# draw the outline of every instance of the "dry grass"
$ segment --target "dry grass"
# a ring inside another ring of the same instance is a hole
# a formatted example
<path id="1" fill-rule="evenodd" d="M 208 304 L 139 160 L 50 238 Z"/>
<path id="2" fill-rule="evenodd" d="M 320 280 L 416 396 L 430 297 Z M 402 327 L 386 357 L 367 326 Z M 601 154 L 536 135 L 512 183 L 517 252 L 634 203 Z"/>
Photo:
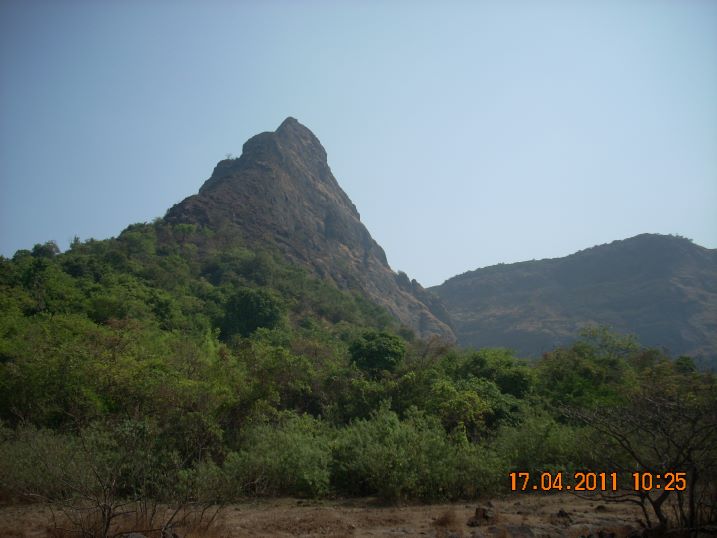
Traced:
<path id="1" fill-rule="evenodd" d="M 100 521 L 95 512 L 59 511 L 48 505 L 34 505 L 8 506 L 0 508 L 0 538 L 69 538 L 102 537 Z M 150 538 L 161 538 L 163 524 L 174 515 L 172 529 L 183 538 L 230 538 L 232 533 L 216 521 L 217 508 L 205 511 L 188 509 L 177 511 L 167 507 L 159 507 L 153 516 L 136 507 L 115 519 L 107 535 L 111 537 L 118 537 L 131 532 L 141 533 Z"/>
<path id="2" fill-rule="evenodd" d="M 458 521 L 458 517 L 455 509 L 448 509 L 435 519 L 434 525 L 440 527 L 453 528 L 459 525 Z"/>
<path id="3" fill-rule="evenodd" d="M 454 535 L 463 536 L 462 529 L 463 531 L 463 522 L 459 520 L 458 514 L 454 508 L 448 508 L 435 518 L 432 525 L 436 528 L 436 534 L 437 538 L 447 537 L 448 535 L 455 536 Z"/>
<path id="4" fill-rule="evenodd" d="M 226 507 L 210 524 L 206 513 L 203 521 L 199 521 L 198 514 L 179 514 L 180 525 L 175 526 L 176 534 L 182 538 L 288 538 L 300 536 L 316 538 L 342 537 L 369 538 L 404 536 L 431 536 L 446 538 L 450 536 L 470 537 L 475 529 L 466 524 L 476 511 L 476 503 L 464 503 L 437 505 L 407 505 L 399 507 L 379 507 L 369 499 L 362 499 L 307 502 L 295 499 L 269 499 L 249 501 Z M 577 536 L 586 528 L 608 529 L 619 537 L 627 537 L 639 516 L 639 510 L 631 506 L 610 506 L 606 512 L 597 501 L 584 500 L 565 495 L 514 495 L 493 500 L 493 507 L 501 522 L 497 524 L 496 535 L 510 526 L 526 526 L 546 536 L 554 530 Z M 54 532 L 52 515 L 48 507 L 43 505 L 25 505 L 0 507 L 0 537 L 15 538 L 77 538 L 78 534 Z M 135 521 L 130 513 L 113 528 L 113 532 L 141 532 L 150 538 L 159 538 L 159 532 L 145 532 L 144 521 Z M 570 513 L 571 527 L 557 526 L 550 519 L 562 509 Z M 156 520 L 166 521 L 172 513 L 169 508 L 163 507 Z"/>

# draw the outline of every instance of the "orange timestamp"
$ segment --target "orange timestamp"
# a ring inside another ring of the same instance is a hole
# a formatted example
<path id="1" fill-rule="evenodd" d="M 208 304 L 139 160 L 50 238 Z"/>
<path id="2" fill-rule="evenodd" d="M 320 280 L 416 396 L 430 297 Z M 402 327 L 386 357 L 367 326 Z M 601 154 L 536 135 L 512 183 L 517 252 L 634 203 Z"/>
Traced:
<path id="1" fill-rule="evenodd" d="M 603 472 L 589 472 L 557 473 L 545 472 L 532 474 L 528 472 L 510 472 L 511 491 L 568 491 L 589 492 L 593 491 L 612 492 L 619 491 L 618 472 L 607 473 Z M 653 490 L 674 491 L 684 491 L 687 486 L 687 473 L 681 472 L 668 472 L 659 474 L 648 472 L 633 472 L 631 484 L 634 491 L 644 492 Z"/>

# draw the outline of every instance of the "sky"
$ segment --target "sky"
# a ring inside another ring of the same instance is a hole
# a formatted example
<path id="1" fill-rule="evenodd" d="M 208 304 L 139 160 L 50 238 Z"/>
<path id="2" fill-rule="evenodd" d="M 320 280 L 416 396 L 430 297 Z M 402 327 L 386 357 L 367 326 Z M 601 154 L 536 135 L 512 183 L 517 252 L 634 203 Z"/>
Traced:
<path id="1" fill-rule="evenodd" d="M 163 216 L 169 207 L 196 192 L 225 154 L 240 155 L 243 143 L 256 133 L 275 130 L 286 116 L 293 116 L 315 133 L 326 149 L 332 171 L 361 214 L 362 221 L 386 252 L 390 265 L 429 286 L 466 271 L 495 264 L 563 256 L 587 247 L 648 232 L 680 234 L 707 248 L 717 248 L 717 6 L 712 0 L 478 1 L 203 1 L 0 1 L 0 254 L 10 258 L 16 250 L 53 239 L 65 250 L 73 237 L 100 239 L 118 235 L 127 225 Z"/>

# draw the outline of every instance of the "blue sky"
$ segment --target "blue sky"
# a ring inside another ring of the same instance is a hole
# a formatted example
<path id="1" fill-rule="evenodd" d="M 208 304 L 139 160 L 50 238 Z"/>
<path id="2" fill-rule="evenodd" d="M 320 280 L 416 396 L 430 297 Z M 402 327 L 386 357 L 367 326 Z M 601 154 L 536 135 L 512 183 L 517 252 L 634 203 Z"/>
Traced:
<path id="1" fill-rule="evenodd" d="M 466 270 L 493 264 L 566 255 L 580 249 L 645 232 L 681 234 L 713 249 L 717 242 L 717 1 L 649 1 L 333 2 L 191 2 L 125 1 L 0 1 L 0 255 L 11 256 L 15 250 L 53 239 L 64 249 L 73 236 L 103 238 L 117 235 L 128 223 L 150 221 L 199 188 L 225 153 L 240 154 L 243 142 L 256 133 L 275 129 L 287 115 L 296 117 L 322 140 L 335 176 L 356 205 L 368 230 L 385 249 L 392 266 L 431 286 Z"/>

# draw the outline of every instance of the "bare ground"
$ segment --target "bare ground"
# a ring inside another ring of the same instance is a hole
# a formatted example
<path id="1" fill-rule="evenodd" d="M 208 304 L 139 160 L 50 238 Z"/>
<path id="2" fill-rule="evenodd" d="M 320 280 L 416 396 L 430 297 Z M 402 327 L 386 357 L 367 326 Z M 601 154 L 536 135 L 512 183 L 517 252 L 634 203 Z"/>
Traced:
<path id="1" fill-rule="evenodd" d="M 447 504 L 382 507 L 370 499 L 319 501 L 288 499 L 261 500 L 227 506 L 219 514 L 209 529 L 176 528 L 176 533 L 182 538 L 206 537 L 211 538 L 269 537 L 386 537 L 407 536 L 444 538 L 495 537 L 565 537 L 602 536 L 627 537 L 632 531 L 640 528 L 638 521 L 640 514 L 632 505 L 603 504 L 599 499 L 586 500 L 567 494 L 542 495 L 530 494 L 516 494 L 489 501 Z M 52 510 L 43 504 L 0 507 L 0 537 L 17 538 L 57 537 L 53 530 Z M 470 522 L 478 526 L 467 525 L 479 505 L 488 510 L 486 516 Z"/>

